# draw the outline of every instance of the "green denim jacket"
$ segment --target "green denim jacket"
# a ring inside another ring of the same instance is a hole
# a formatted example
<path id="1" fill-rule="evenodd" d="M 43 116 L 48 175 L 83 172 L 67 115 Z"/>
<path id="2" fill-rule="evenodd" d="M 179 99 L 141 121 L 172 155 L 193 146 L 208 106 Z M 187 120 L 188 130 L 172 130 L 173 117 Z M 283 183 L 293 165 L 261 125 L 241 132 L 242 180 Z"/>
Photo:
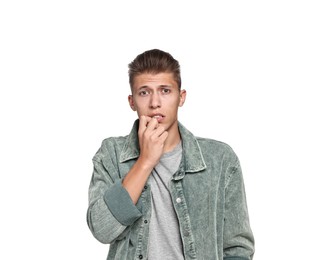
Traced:
<path id="1" fill-rule="evenodd" d="M 182 138 L 183 152 L 181 163 L 178 171 L 173 175 L 169 184 L 169 188 L 179 223 L 185 260 L 251 260 L 254 253 L 254 238 L 250 227 L 242 174 L 238 158 L 228 145 L 214 140 L 194 137 L 183 125 L 179 123 L 179 130 Z M 128 193 L 120 183 L 137 159 L 139 155 L 138 132 L 138 120 L 136 120 L 130 134 L 124 137 L 113 137 L 104 140 L 101 147 L 93 158 L 94 169 L 89 189 L 89 206 L 87 214 L 88 225 L 94 237 L 101 242 L 110 244 L 107 260 L 124 260 L 147 259 L 149 224 L 151 213 L 151 195 L 149 183 L 145 186 L 138 202 L 135 206 Z"/>

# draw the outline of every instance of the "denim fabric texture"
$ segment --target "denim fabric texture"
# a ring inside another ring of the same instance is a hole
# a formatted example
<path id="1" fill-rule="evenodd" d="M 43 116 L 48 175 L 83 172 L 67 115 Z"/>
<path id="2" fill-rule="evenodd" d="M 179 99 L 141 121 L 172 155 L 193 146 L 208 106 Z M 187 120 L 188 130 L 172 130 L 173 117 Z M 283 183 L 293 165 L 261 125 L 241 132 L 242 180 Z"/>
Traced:
<path id="1" fill-rule="evenodd" d="M 183 148 L 182 160 L 178 171 L 173 175 L 169 184 L 169 188 L 179 223 L 185 260 L 252 260 L 254 252 L 254 238 L 250 226 L 243 178 L 239 161 L 235 153 L 227 144 L 210 139 L 196 137 L 179 122 L 179 129 L 181 136 Z M 149 183 L 145 186 L 138 202 L 134 205 L 128 193 L 122 185 L 122 181 L 139 156 L 138 131 L 138 120 L 136 120 L 129 135 L 124 137 L 112 137 L 104 140 L 100 148 L 93 158 L 94 169 L 89 189 L 89 205 L 87 213 L 87 223 L 94 237 L 101 242 L 110 244 L 107 260 L 124 260 L 147 259 L 149 224 L 151 213 L 151 195 Z"/>

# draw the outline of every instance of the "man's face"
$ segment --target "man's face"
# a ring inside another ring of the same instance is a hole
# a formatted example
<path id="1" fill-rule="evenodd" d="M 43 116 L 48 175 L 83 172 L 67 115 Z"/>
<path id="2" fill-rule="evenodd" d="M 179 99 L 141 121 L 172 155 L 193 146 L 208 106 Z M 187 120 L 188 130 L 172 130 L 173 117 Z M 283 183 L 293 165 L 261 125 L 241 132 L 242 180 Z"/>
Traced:
<path id="1" fill-rule="evenodd" d="M 148 116 L 152 118 L 155 117 L 160 124 L 165 127 L 165 130 L 177 129 L 177 116 L 178 108 L 184 104 L 186 96 L 186 90 L 179 90 L 177 83 L 174 78 L 172 73 L 161 73 L 155 74 L 145 73 L 139 75 L 134 78 L 134 82 L 132 90 L 132 95 L 129 96 L 129 103 L 132 109 L 137 112 L 139 118 L 142 115 Z"/>

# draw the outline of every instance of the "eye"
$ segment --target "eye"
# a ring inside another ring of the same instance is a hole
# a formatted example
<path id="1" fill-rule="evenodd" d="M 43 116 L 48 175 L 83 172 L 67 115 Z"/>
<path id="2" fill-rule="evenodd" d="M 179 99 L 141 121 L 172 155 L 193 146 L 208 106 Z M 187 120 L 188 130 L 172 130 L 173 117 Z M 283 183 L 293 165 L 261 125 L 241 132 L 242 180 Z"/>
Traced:
<path id="1" fill-rule="evenodd" d="M 172 91 L 170 89 L 166 88 L 162 88 L 161 90 L 162 94 L 168 94 Z"/>
<path id="2" fill-rule="evenodd" d="M 145 96 L 149 95 L 149 91 L 147 90 L 142 90 L 138 93 L 140 97 L 141 96 Z"/>

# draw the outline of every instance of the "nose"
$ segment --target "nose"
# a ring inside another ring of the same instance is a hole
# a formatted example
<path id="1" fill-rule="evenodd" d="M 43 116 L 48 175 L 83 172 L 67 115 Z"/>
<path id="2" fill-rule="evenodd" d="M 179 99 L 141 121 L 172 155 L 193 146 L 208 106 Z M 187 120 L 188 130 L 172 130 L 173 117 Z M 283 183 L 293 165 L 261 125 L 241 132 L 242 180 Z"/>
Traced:
<path id="1" fill-rule="evenodd" d="M 155 93 L 152 93 L 150 101 L 150 108 L 157 109 L 155 108 L 160 108 L 161 106 L 161 102 L 159 94 L 154 92 Z"/>

